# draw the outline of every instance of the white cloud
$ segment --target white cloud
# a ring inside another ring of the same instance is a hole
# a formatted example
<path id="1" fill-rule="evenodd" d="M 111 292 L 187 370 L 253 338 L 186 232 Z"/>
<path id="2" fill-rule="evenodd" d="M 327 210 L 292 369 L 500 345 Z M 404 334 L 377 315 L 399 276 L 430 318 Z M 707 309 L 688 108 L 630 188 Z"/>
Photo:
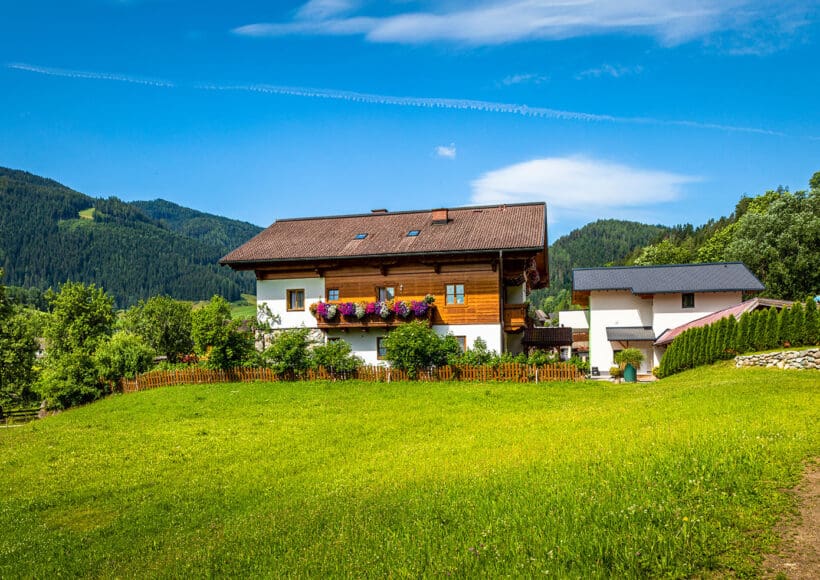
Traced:
<path id="1" fill-rule="evenodd" d="M 401 8 L 407 3 L 399 3 L 398 11 L 387 15 L 369 16 L 354 3 L 341 0 L 311 0 L 300 9 L 293 20 L 273 23 L 253 23 L 234 29 L 234 33 L 255 36 L 298 34 L 341 35 L 364 35 L 369 41 L 412 44 L 443 41 L 477 45 L 488 45 L 539 39 L 554 40 L 599 34 L 624 33 L 650 36 L 665 44 L 676 44 L 726 31 L 748 35 L 750 30 L 765 31 L 773 26 L 785 32 L 805 22 L 811 8 L 798 0 L 784 0 L 775 4 L 764 0 L 579 0 L 457 0 L 438 4 L 435 11 L 415 11 Z"/>
<path id="2" fill-rule="evenodd" d="M 521 84 L 540 84 L 550 80 L 550 76 L 531 73 L 525 74 L 518 74 L 507 76 L 501 81 L 503 85 L 507 86 Z"/>
<path id="3" fill-rule="evenodd" d="M 625 76 L 638 74 L 642 72 L 643 68 L 639 65 L 630 67 L 622 66 L 615 66 L 608 64 L 603 64 L 602 66 L 595 68 L 585 70 L 577 74 L 575 78 L 579 80 L 586 78 L 598 78 L 604 76 L 608 76 L 616 79 Z"/>
<path id="4" fill-rule="evenodd" d="M 435 148 L 435 152 L 438 157 L 450 159 L 456 159 L 457 151 L 455 143 L 452 143 L 448 146 L 440 145 Z"/>
<path id="5" fill-rule="evenodd" d="M 557 214 L 572 214 L 588 218 L 625 216 L 631 208 L 643 212 L 651 207 L 677 200 L 686 184 L 700 181 L 699 177 L 662 171 L 638 168 L 603 160 L 582 156 L 570 156 L 536 159 L 512 165 L 486 173 L 472 182 L 472 203 L 486 204 L 546 201 L 550 210 L 551 220 Z"/>

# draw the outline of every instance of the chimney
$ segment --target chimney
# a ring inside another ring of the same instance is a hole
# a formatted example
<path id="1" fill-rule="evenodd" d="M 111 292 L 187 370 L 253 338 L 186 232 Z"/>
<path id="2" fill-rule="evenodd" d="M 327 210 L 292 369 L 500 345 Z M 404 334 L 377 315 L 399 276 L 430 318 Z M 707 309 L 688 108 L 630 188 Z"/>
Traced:
<path id="1" fill-rule="evenodd" d="M 439 209 L 432 209 L 432 225 L 443 225 L 448 223 L 448 208 L 441 208 Z"/>
<path id="2" fill-rule="evenodd" d="M 388 210 L 383 208 L 381 209 L 372 209 L 371 212 L 373 214 L 387 214 L 388 212 Z"/>

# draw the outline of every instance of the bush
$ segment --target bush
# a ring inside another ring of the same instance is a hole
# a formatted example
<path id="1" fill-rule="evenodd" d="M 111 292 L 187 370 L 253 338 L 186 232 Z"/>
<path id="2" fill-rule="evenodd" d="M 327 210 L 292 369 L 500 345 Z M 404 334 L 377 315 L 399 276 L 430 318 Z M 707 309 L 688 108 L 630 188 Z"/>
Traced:
<path id="1" fill-rule="evenodd" d="M 636 370 L 644 360 L 644 356 L 643 352 L 635 348 L 627 348 L 616 353 L 614 358 L 616 363 L 623 369 L 628 364 L 632 365 Z"/>
<path id="2" fill-rule="evenodd" d="M 309 338 L 310 330 L 306 328 L 284 330 L 275 336 L 270 346 L 263 352 L 262 357 L 264 364 L 279 374 L 283 374 L 289 370 L 299 374 L 310 366 L 310 359 L 309 348 L 312 342 Z"/>
<path id="3" fill-rule="evenodd" d="M 332 372 L 350 372 L 354 371 L 363 364 L 363 360 L 359 357 L 352 354 L 352 350 L 350 344 L 343 340 L 335 340 L 323 345 L 316 346 L 310 354 L 310 362 L 312 367 L 323 367 Z"/>
<path id="4" fill-rule="evenodd" d="M 394 368 L 407 371 L 411 379 L 415 379 L 420 369 L 447 364 L 448 354 L 452 353 L 452 342 L 458 349 L 458 344 L 453 337 L 449 344 L 424 322 L 420 321 L 413 321 L 402 325 L 389 333 L 383 342 L 386 349 L 386 358 Z"/>
<path id="5" fill-rule="evenodd" d="M 127 311 L 119 323 L 121 327 L 142 337 L 146 343 L 158 353 L 165 356 L 169 362 L 177 362 L 179 358 L 192 352 L 193 347 L 192 332 L 192 308 L 190 303 L 175 300 L 166 296 L 156 296 L 138 304 Z"/>
<path id="6" fill-rule="evenodd" d="M 94 358 L 100 377 L 112 384 L 123 378 L 132 378 L 137 374 L 142 373 L 150 369 L 153 363 L 154 351 L 140 336 L 127 332 L 117 332 L 97 349 Z"/>
<path id="7" fill-rule="evenodd" d="M 219 296 L 214 296 L 207 305 L 193 312 L 192 319 L 192 337 L 197 354 L 206 359 L 206 367 L 213 369 L 228 369 L 241 366 L 249 359 L 254 357 L 255 353 L 252 333 L 241 329 L 242 321 L 232 321 L 229 303 L 223 298 Z"/>

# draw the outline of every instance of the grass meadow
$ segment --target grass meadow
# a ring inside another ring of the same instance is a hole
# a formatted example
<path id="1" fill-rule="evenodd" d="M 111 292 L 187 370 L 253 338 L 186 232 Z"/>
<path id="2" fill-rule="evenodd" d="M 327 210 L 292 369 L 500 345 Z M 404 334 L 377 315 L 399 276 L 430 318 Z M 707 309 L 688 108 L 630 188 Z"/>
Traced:
<path id="1" fill-rule="evenodd" d="M 806 461 L 820 454 L 818 373 L 720 367 L 701 368 L 652 384 L 363 383 L 257 383 L 169 387 L 105 400 L 18 428 L 0 430 L 0 577 L 355 576 L 511 576 L 607 577 L 756 575 L 763 551 L 774 547 L 773 525 L 794 506 L 785 489 L 798 483 Z"/>

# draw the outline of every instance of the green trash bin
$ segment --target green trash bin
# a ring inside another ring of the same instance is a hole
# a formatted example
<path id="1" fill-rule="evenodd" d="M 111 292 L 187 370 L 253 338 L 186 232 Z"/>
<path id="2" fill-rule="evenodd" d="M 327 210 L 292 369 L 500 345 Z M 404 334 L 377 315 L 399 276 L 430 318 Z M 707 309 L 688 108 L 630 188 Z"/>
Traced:
<path id="1" fill-rule="evenodd" d="M 635 367 L 630 364 L 626 364 L 623 375 L 626 382 L 637 382 L 637 373 Z"/>

